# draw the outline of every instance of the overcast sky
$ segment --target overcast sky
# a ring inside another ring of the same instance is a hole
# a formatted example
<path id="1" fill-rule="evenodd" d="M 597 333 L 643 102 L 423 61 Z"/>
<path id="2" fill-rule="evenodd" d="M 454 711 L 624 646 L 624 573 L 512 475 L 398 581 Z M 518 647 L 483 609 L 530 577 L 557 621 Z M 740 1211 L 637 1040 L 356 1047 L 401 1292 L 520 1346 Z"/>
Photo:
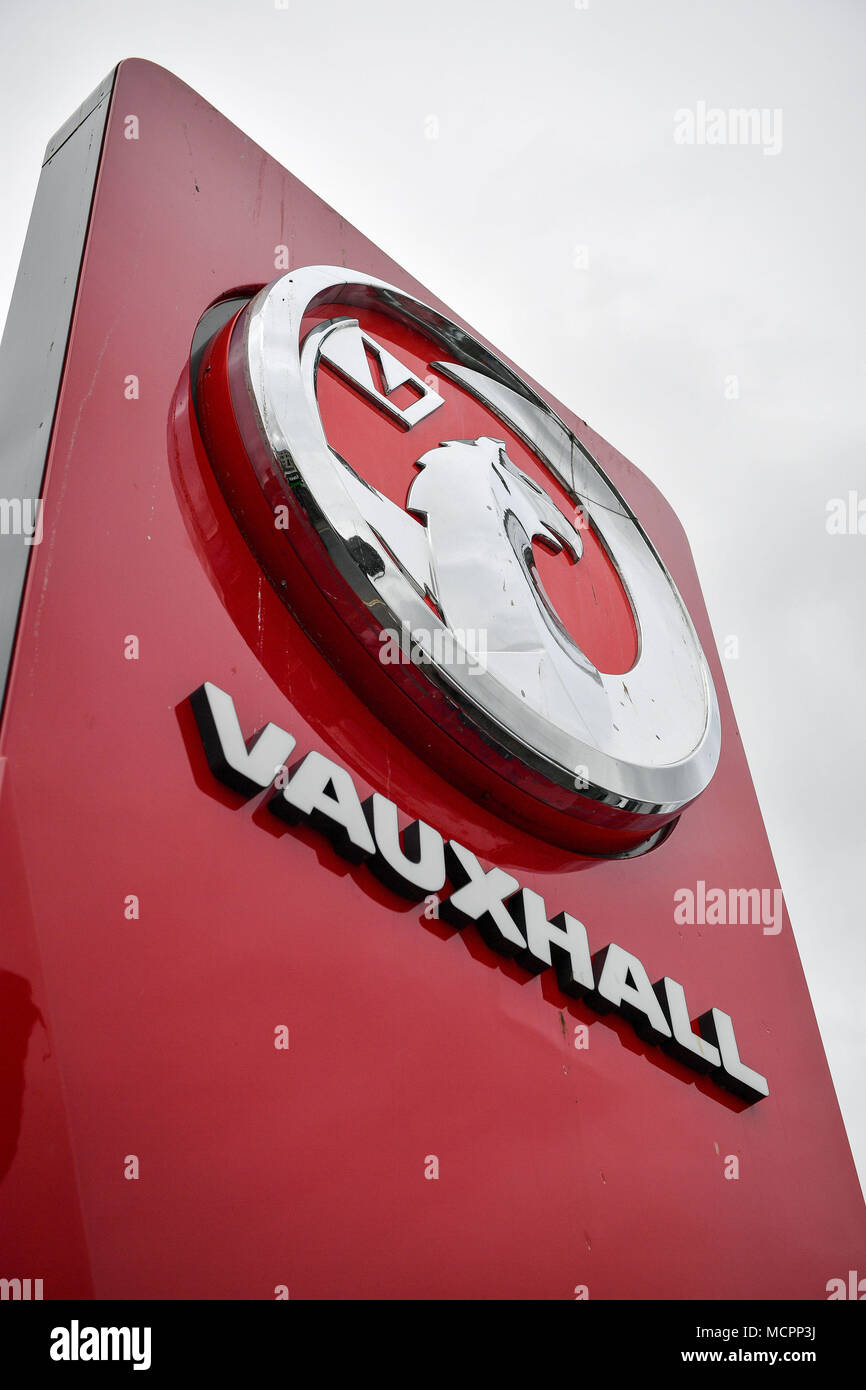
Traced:
<path id="1" fill-rule="evenodd" d="M 174 71 L 623 452 L 654 481 L 679 513 L 689 536 L 718 642 L 736 635 L 740 656 L 726 662 L 726 674 L 860 1174 L 866 1180 L 866 1009 L 858 991 L 866 970 L 863 912 L 865 746 L 863 709 L 866 536 L 827 534 L 827 502 L 854 492 L 866 500 L 864 195 L 866 7 L 862 0 L 456 0 L 138 0 L 129 6 L 113 0 L 0 0 L 0 80 L 5 194 L 0 239 L 0 313 L 9 302 L 46 141 L 121 57 L 146 57 Z M 755 143 L 708 143 L 699 107 L 766 111 Z M 677 143 L 689 131 L 682 110 L 695 113 L 694 143 Z"/>

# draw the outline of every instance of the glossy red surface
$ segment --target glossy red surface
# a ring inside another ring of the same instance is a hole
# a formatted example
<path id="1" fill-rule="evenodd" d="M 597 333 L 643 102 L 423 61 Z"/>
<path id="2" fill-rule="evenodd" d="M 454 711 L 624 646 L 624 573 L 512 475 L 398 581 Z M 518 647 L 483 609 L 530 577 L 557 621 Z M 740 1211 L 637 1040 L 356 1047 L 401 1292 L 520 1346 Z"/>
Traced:
<path id="1" fill-rule="evenodd" d="M 776 887 L 778 883 L 687 544 L 673 512 L 643 476 L 563 406 L 553 403 L 626 495 L 674 575 L 710 658 L 723 716 L 723 754 L 714 782 L 657 850 L 629 862 L 579 859 L 481 809 L 408 748 L 328 665 L 267 582 L 232 518 L 190 417 L 188 354 L 198 318 L 214 300 L 275 278 L 275 247 L 289 245 L 293 264 L 345 263 L 436 300 L 174 77 L 135 60 L 119 69 L 49 462 L 44 541 L 33 554 L 2 735 L 3 986 L 11 1025 L 4 1030 L 3 1274 L 44 1278 L 46 1297 L 270 1298 L 284 1284 L 293 1298 L 569 1298 L 584 1284 L 591 1298 L 824 1298 L 826 1282 L 859 1265 L 866 1242 L 863 1204 L 788 919 L 777 936 L 753 926 L 676 926 L 672 895 L 679 886 Z M 230 692 L 249 735 L 271 719 L 350 769 L 362 794 L 376 789 L 517 877 L 584 921 L 594 950 L 613 940 L 684 985 L 693 1017 L 714 1004 L 733 1015 L 743 1060 L 768 1076 L 771 1096 L 749 1109 L 640 1040 L 625 1021 L 564 998 L 549 973 L 534 980 L 488 949 L 472 929 L 459 934 L 393 895 L 363 867 L 349 867 L 314 830 L 293 830 L 213 781 L 187 700 L 204 679 Z M 141 140 L 124 140 L 123 116 L 139 114 Z M 127 375 L 140 376 L 140 399 L 124 399 Z M 291 1031 L 288 1051 L 273 1047 L 278 1025 Z M 139 1157 L 139 1179 L 124 1178 L 126 1156 Z M 739 1157 L 739 1179 L 724 1178 L 727 1156 Z M 439 1158 L 439 1179 L 424 1178 L 428 1155 Z M 130 894 L 141 904 L 137 921 L 123 915 Z M 574 1047 L 578 1025 L 588 1025 L 588 1049 Z M 139 638 L 138 660 L 123 656 L 130 635 Z"/>

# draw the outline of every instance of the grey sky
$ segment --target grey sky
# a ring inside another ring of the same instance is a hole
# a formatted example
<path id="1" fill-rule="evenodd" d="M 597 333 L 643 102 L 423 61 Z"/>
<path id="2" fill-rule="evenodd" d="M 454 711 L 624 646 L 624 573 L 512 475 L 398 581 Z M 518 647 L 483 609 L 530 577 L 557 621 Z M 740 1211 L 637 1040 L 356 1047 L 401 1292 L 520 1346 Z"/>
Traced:
<path id="1" fill-rule="evenodd" d="M 669 497 L 689 535 L 718 642 L 736 634 L 740 656 L 724 665 L 860 1174 L 866 1178 L 866 1012 L 858 995 L 866 961 L 861 900 L 866 762 L 861 696 L 866 536 L 827 534 L 826 503 L 853 490 L 866 499 L 866 458 L 862 151 L 866 142 L 866 7 L 857 0 L 725 0 L 533 0 L 409 0 L 287 0 L 142 0 L 134 5 L 53 0 L 36 6 L 0 0 L 5 207 L 0 239 L 0 305 L 8 305 L 46 140 L 121 57 L 144 56 L 173 70 L 632 459 Z M 709 107 L 781 110 L 774 154 L 757 145 L 675 144 L 675 112 Z"/>

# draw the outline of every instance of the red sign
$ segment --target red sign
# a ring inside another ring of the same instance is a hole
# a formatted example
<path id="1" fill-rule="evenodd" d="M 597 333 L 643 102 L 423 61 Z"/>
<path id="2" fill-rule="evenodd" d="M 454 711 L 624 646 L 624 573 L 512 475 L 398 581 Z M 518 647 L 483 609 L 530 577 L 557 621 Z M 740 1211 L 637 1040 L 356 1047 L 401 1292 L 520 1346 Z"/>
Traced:
<path id="1" fill-rule="evenodd" d="M 490 729 L 483 761 L 474 705 L 465 738 L 423 658 L 388 670 L 376 625 L 352 626 L 346 604 L 356 579 L 334 537 L 348 547 L 293 435 L 266 466 L 243 415 L 229 354 L 268 287 L 309 267 L 348 268 L 424 305 L 502 362 L 464 323 L 175 77 L 145 62 L 128 61 L 53 153 L 42 179 L 60 178 L 105 125 L 62 362 L 47 417 L 20 393 L 21 438 L 46 460 L 39 542 L 17 552 L 24 584 L 2 724 L 0 814 L 6 929 L 0 973 L 4 1002 L 3 1278 L 40 1281 L 44 1298 L 825 1298 L 862 1263 L 866 1217 L 842 1122 L 687 542 L 677 518 L 649 481 L 563 404 L 504 364 L 597 465 L 672 581 L 710 671 L 719 717 L 718 765 L 682 797 L 612 791 L 590 757 L 584 787 L 556 781 L 554 762 Z M 434 364 L 448 357 L 432 329 L 338 296 L 303 320 L 301 340 L 334 318 L 355 319 L 373 389 L 400 411 L 442 400 L 408 428 L 358 388 L 362 366 L 333 341 L 319 364 L 317 399 L 328 445 L 361 486 L 425 531 L 424 510 L 406 503 L 422 457 L 450 442 L 501 441 L 488 461 L 508 485 L 529 477 L 575 532 L 532 543 L 527 569 L 591 667 L 627 684 L 657 607 L 643 617 L 593 519 L 582 527 L 572 489 L 555 480 L 523 433 Z M 445 887 L 410 899 L 381 869 L 390 815 L 401 830 L 418 821 L 511 885 L 498 926 L 440 909 L 461 890 L 454 849 Z M 548 927 L 566 915 L 586 929 L 596 989 L 563 990 L 563 977 L 502 949 L 502 929 L 542 899 Z M 741 1064 L 766 1081 L 769 1095 L 739 1094 L 668 1047 L 638 971 L 658 986 L 659 1016 L 722 1050 L 722 1016 L 733 1020 Z M 273 743 L 290 773 L 311 753 L 346 774 L 291 805 L 277 767 L 257 791 L 254 735 L 270 724 L 293 740 Z M 369 810 L 373 848 L 352 857 L 320 832 L 353 798 Z M 224 722 L 209 746 L 198 692 L 206 682 L 231 698 L 241 748 Z M 31 341 L 15 338 L 22 363 L 53 361 L 36 309 Z M 29 273 L 10 315 L 11 334 L 47 288 Z M 416 572 L 384 525 L 374 532 L 404 578 Z M 441 572 L 420 599 L 438 622 L 448 593 Z M 374 588 L 383 580 L 366 549 L 347 553 Z M 291 821 L 268 807 L 281 795 Z"/>

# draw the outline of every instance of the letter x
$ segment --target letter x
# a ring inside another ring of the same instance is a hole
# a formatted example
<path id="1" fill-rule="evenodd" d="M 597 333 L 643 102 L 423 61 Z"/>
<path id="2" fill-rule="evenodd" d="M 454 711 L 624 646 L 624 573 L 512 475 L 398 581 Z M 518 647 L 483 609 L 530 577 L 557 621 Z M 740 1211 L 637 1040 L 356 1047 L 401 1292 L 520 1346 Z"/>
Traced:
<path id="1" fill-rule="evenodd" d="M 448 876 L 457 889 L 440 905 L 438 916 L 459 929 L 472 922 L 490 948 L 502 954 L 512 956 L 525 951 L 527 943 L 504 904 L 504 899 L 519 890 L 518 881 L 501 869 L 495 867 L 485 872 L 474 854 L 454 840 L 446 842 L 445 851 Z"/>

